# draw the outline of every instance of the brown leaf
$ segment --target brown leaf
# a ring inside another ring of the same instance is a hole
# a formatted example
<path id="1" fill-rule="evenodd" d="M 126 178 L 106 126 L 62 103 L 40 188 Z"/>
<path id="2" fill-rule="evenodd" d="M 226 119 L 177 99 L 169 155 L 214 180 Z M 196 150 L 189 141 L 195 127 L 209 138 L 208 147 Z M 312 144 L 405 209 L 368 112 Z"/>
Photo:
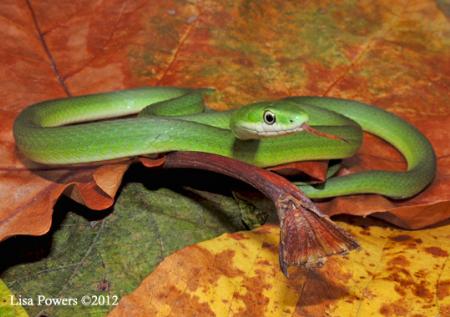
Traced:
<path id="1" fill-rule="evenodd" d="M 120 184 L 122 175 L 128 167 L 129 163 L 117 163 L 99 167 L 67 168 L 34 170 L 30 171 L 21 169 L 2 172 L 2 178 L 0 196 L 2 203 L 2 211 L 0 215 L 0 238 L 4 239 L 13 235 L 22 234 L 41 235 L 47 232 L 51 224 L 53 207 L 60 195 L 64 192 L 73 199 L 93 209 L 101 210 L 110 207 L 114 201 L 114 197 Z"/>
<path id="2" fill-rule="evenodd" d="M 450 124 L 449 96 L 448 91 L 450 70 L 449 37 L 441 35 L 450 32 L 450 23 L 433 1 L 422 1 L 410 6 L 390 1 L 328 4 L 277 1 L 237 2 L 229 4 L 209 0 L 201 3 L 162 1 L 109 1 L 98 3 L 83 0 L 64 2 L 5 2 L 0 5 L 0 61 L 0 91 L 1 101 L 0 153 L 1 187 L 0 231 L 2 238 L 14 234 L 42 234 L 50 227 L 51 207 L 62 192 L 69 191 L 73 197 L 93 208 L 103 208 L 110 205 L 126 165 L 107 165 L 96 173 L 94 168 L 48 172 L 27 162 L 15 152 L 11 130 L 15 117 L 26 106 L 46 99 L 146 85 L 214 87 L 219 91 L 209 102 L 217 110 L 254 101 L 297 95 L 326 95 L 362 100 L 392 111 L 415 124 L 432 142 L 438 156 L 438 174 L 432 186 L 414 199 L 398 202 L 375 196 L 345 197 L 325 202 L 320 205 L 328 214 L 349 213 L 361 215 L 389 211 L 378 216 L 404 227 L 417 228 L 448 219 L 450 213 L 449 134 L 446 128 Z M 403 168 L 401 158 L 381 142 L 369 137 L 360 154 L 347 162 L 349 173 L 364 168 Z"/>
<path id="3" fill-rule="evenodd" d="M 273 173 L 239 161 L 216 155 L 196 152 L 175 152 L 166 154 L 164 168 L 192 168 L 203 169 L 220 173 L 237 178 L 253 186 L 274 202 L 280 223 L 281 233 L 279 252 L 279 260 L 281 268 L 284 274 L 288 275 L 288 267 L 292 265 L 309 268 L 322 266 L 327 257 L 338 254 L 345 254 L 359 246 L 352 236 L 337 226 L 326 216 L 294 185 L 285 179 Z"/>

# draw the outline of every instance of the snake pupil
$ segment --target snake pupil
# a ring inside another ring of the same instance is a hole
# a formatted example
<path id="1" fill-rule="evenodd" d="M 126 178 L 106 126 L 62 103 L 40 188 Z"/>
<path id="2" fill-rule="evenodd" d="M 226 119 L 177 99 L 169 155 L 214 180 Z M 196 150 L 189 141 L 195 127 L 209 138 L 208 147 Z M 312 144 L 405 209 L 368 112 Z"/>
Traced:
<path id="1" fill-rule="evenodd" d="M 263 117 L 266 124 L 272 125 L 276 122 L 276 118 L 275 114 L 270 111 L 266 110 L 268 111 L 265 111 Z"/>

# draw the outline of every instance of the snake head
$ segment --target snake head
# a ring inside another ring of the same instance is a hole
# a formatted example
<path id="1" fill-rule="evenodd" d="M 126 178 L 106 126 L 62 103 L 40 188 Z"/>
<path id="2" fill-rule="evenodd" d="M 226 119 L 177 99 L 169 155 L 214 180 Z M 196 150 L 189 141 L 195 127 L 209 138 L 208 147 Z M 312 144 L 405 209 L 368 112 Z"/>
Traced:
<path id="1" fill-rule="evenodd" d="M 261 102 L 251 104 L 236 111 L 233 115 L 230 122 L 230 128 L 238 139 L 247 140 L 285 135 L 303 131 L 308 118 L 307 112 L 303 111 L 300 105 L 284 100 L 279 101 Z"/>

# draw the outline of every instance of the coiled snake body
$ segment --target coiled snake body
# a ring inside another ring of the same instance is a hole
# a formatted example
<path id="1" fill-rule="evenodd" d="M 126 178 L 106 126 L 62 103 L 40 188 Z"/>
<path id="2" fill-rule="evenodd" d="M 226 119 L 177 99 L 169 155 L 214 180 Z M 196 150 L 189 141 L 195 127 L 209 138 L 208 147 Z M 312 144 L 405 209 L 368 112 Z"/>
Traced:
<path id="1" fill-rule="evenodd" d="M 222 112 L 203 112 L 202 94 L 206 90 L 199 90 L 165 87 L 148 87 L 46 101 L 28 107 L 18 117 L 14 125 L 14 134 L 18 149 L 31 160 L 46 164 L 75 164 L 172 151 L 201 151 L 230 157 L 263 167 L 304 160 L 339 159 L 353 156 L 362 143 L 362 130 L 373 133 L 390 143 L 402 153 L 408 163 L 407 171 L 366 171 L 345 176 L 331 177 L 321 186 L 299 185 L 311 199 L 362 193 L 375 193 L 398 199 L 410 197 L 424 189 L 433 179 L 436 167 L 434 150 L 428 140 L 413 126 L 396 116 L 378 108 L 355 101 L 323 97 L 292 97 L 281 100 L 255 103 L 239 109 Z M 138 117 L 99 121 L 139 113 Z"/>

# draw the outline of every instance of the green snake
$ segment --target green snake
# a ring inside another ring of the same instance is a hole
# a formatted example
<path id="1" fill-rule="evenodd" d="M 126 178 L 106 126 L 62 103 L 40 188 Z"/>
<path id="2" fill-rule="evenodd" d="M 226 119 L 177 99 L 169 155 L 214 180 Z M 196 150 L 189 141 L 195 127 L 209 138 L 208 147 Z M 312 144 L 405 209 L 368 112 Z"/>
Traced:
<path id="1" fill-rule="evenodd" d="M 202 99 L 206 89 L 189 89 L 169 87 L 147 87 L 45 101 L 31 106 L 20 113 L 14 124 L 14 132 L 17 148 L 28 158 L 36 162 L 46 164 L 75 164 L 174 151 L 195 151 L 211 153 L 229 157 L 262 167 L 273 166 L 296 161 L 342 159 L 354 155 L 361 146 L 363 130 L 372 133 L 390 143 L 403 154 L 407 162 L 407 171 L 382 171 L 374 170 L 329 178 L 326 182 L 317 185 L 297 184 L 311 198 L 322 198 L 353 194 L 374 193 L 397 199 L 408 198 L 423 190 L 433 179 L 436 168 L 435 153 L 429 141 L 413 126 L 396 116 L 373 106 L 350 100 L 322 97 L 292 97 L 279 100 L 259 102 L 238 109 L 221 112 L 204 111 Z"/>

